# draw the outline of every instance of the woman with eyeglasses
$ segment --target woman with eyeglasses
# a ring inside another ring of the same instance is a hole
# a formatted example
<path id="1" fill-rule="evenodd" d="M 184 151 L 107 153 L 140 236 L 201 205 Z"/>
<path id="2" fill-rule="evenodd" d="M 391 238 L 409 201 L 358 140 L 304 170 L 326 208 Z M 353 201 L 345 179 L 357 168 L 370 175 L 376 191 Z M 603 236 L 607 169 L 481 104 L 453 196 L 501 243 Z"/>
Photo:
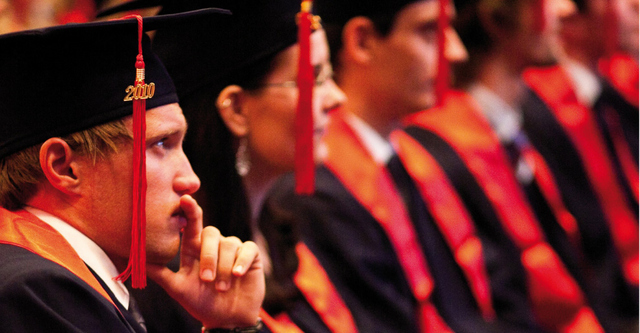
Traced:
<path id="1" fill-rule="evenodd" d="M 280 0 L 260 1 L 238 0 L 196 1 L 141 1 L 137 5 L 162 5 L 161 15 L 205 7 L 228 8 L 234 14 L 211 23 L 194 25 L 188 22 L 170 33 L 157 32 L 153 40 L 154 50 L 163 60 L 174 80 L 189 127 L 183 147 L 203 185 L 194 196 L 203 209 L 205 224 L 214 225 L 225 235 L 234 235 L 243 240 L 253 240 L 259 245 L 266 275 L 267 289 L 262 317 L 268 329 L 274 332 L 356 332 L 349 310 L 339 304 L 341 299 L 309 250 L 299 241 L 294 223 L 284 218 L 272 219 L 276 224 L 257 225 L 265 194 L 278 177 L 294 170 L 296 130 L 295 120 L 299 91 L 297 83 L 299 53 L 297 17 L 301 9 L 300 0 Z M 345 98 L 334 82 L 327 40 L 318 18 L 313 16 L 310 37 L 310 60 L 314 77 L 312 105 L 315 155 L 323 154 L 318 144 L 326 121 L 326 113 L 340 106 Z M 163 301 L 162 290 L 150 286 L 149 290 L 133 291 L 144 316 L 163 317 L 177 315 Z M 148 327 L 149 332 L 185 331 L 183 327 Z M 317 310 L 326 299 L 332 299 L 332 313 L 324 314 Z M 323 289 L 309 290 L 299 286 L 305 278 Z M 197 326 L 187 319 L 185 325 Z"/>

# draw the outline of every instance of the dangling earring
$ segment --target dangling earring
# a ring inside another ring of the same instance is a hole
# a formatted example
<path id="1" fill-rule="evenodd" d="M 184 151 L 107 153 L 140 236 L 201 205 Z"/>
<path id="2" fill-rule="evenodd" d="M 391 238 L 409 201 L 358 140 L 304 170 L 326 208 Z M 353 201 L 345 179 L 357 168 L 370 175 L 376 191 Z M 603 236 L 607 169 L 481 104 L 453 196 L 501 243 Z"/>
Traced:
<path id="1" fill-rule="evenodd" d="M 240 140 L 238 149 L 236 153 L 236 161 L 235 165 L 237 173 L 242 177 L 246 176 L 250 170 L 251 164 L 249 156 L 247 150 L 247 141 L 246 137 L 240 138 Z"/>

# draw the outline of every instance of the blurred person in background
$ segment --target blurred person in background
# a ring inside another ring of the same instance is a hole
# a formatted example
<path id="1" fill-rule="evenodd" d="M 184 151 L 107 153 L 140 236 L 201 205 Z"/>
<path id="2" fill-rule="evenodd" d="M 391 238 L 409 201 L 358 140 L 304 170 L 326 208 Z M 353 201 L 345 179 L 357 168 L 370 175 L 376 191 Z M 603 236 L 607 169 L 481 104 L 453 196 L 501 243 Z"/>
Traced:
<path id="1" fill-rule="evenodd" d="M 278 176 L 295 169 L 296 121 L 299 90 L 297 82 L 300 50 L 296 17 L 301 11 L 301 2 L 297 0 L 255 2 L 246 0 L 236 1 L 179 1 L 141 2 L 136 5 L 162 5 L 161 14 L 173 13 L 205 6 L 228 8 L 234 13 L 227 21 L 198 25 L 184 25 L 179 31 L 161 32 L 154 37 L 154 49 L 166 64 L 168 71 L 174 75 L 179 96 L 190 125 L 184 148 L 201 180 L 201 189 L 194 195 L 203 205 L 205 223 L 245 240 L 252 239 L 259 243 L 266 270 L 268 295 L 263 306 L 263 319 L 268 328 L 276 332 L 355 332 L 353 320 L 319 264 L 298 238 L 295 225 L 284 219 L 258 225 L 264 195 Z M 314 121 L 313 136 L 317 142 L 326 122 L 326 113 L 344 102 L 344 94 L 335 86 L 325 34 L 320 24 L 314 24 L 309 38 L 313 97 L 310 109 L 306 110 Z M 174 306 L 168 306 L 161 288 L 144 290 L 137 296 L 143 314 L 157 318 L 156 325 L 148 328 L 150 332 L 196 331 L 200 326 Z M 168 318 L 182 317 L 186 326 L 173 326 Z M 126 6 L 116 10 L 134 9 Z"/>
<path id="2" fill-rule="evenodd" d="M 528 66 L 553 63 L 555 59 L 554 51 L 559 47 L 558 35 L 559 19 L 568 3 L 564 1 L 546 1 L 524 0 L 494 2 L 481 0 L 458 2 L 459 12 L 454 24 L 470 54 L 468 62 L 457 64 L 455 73 L 456 85 L 465 91 L 453 91 L 444 98 L 442 107 L 409 117 L 405 130 L 437 159 L 464 200 L 481 232 L 494 241 L 505 243 L 515 257 L 512 263 L 521 267 L 526 275 L 526 288 L 537 321 L 548 330 L 570 332 L 598 332 L 602 330 L 579 284 L 581 271 L 574 264 L 575 250 L 566 247 L 573 244 L 567 240 L 575 234 L 575 219 L 567 210 L 557 192 L 557 186 L 549 175 L 548 168 L 538 154 L 531 146 L 523 129 L 523 118 L 521 106 L 527 92 L 521 77 L 522 71 Z"/>
<path id="3" fill-rule="evenodd" d="M 637 92 L 638 76 L 637 62 L 629 55 L 619 57 L 620 51 L 626 48 L 626 37 L 620 36 L 621 26 L 632 27 L 620 12 L 615 11 L 628 1 L 610 1 L 590 0 L 575 2 L 577 10 L 563 19 L 561 27 L 561 48 L 558 65 L 528 69 L 523 76 L 530 90 L 524 105 L 524 127 L 532 143 L 547 162 L 559 186 L 562 199 L 577 221 L 582 252 L 582 269 L 586 290 L 595 309 L 607 330 L 612 332 L 637 331 L 638 313 L 638 173 L 637 165 L 638 117 L 637 93 L 621 94 L 616 85 L 598 72 L 598 64 L 608 63 L 610 77 L 622 74 L 631 89 Z M 624 96 L 635 96 L 635 107 L 632 100 Z"/>
<path id="4" fill-rule="evenodd" d="M 413 154 L 417 144 L 406 143 L 408 138 L 394 135 L 403 118 L 433 106 L 437 101 L 436 76 L 447 63 L 465 60 L 466 52 L 455 32 L 447 22 L 456 13 L 451 2 L 430 0 L 377 2 L 316 0 L 315 4 L 327 32 L 338 84 L 348 97 L 343 107 L 330 113 L 329 122 L 323 141 L 327 147 L 327 154 L 317 170 L 316 191 L 312 196 L 295 196 L 293 176 L 287 176 L 277 183 L 268 195 L 265 215 L 290 216 L 298 221 L 303 239 L 324 267 L 351 310 L 361 332 L 426 332 L 430 331 L 479 332 L 534 332 L 543 330 L 534 321 L 525 291 L 523 275 L 510 260 L 514 251 L 478 234 L 473 221 L 441 169 L 428 154 Z"/>

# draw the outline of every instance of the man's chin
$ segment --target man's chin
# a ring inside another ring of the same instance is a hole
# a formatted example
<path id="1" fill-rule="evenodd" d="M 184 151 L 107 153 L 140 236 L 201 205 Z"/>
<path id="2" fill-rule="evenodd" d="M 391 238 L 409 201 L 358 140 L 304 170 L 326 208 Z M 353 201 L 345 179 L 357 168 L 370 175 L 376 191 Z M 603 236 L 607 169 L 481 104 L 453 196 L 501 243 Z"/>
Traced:
<path id="1" fill-rule="evenodd" d="M 147 264 L 163 266 L 167 266 L 171 267 L 172 262 L 174 261 L 179 264 L 179 243 L 174 246 L 169 247 L 165 248 L 162 252 L 157 252 L 155 251 L 147 253 Z"/>

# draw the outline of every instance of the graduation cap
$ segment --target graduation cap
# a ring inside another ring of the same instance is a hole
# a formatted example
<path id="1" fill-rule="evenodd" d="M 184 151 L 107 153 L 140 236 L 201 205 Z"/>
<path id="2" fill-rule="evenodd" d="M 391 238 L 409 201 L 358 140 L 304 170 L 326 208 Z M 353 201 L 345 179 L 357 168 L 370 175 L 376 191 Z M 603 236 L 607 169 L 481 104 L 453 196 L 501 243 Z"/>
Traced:
<path id="1" fill-rule="evenodd" d="M 54 137 L 63 136 L 80 131 L 134 114 L 134 214 L 132 226 L 132 248 L 129 259 L 129 266 L 121 277 L 126 278 L 133 272 L 133 287 L 142 287 L 146 284 L 145 267 L 145 216 L 146 171 L 144 163 L 144 130 L 146 110 L 179 101 L 172 81 L 161 61 L 150 49 L 150 40 L 143 31 L 169 28 L 195 19 L 209 19 L 225 11 L 217 9 L 206 9 L 187 13 L 146 18 L 137 18 L 58 26 L 43 29 L 24 31 L 0 36 L 0 135 L 0 159 Z"/>
<path id="2" fill-rule="evenodd" d="M 289 0 L 135 0 L 101 12 L 98 16 L 104 16 L 119 12 L 162 6 L 159 14 L 177 13 L 207 6 L 212 6 L 229 9 L 233 15 L 223 20 L 185 24 L 179 29 L 158 31 L 154 37 L 153 46 L 173 78 L 180 98 L 206 87 L 234 84 L 252 73 L 252 67 L 300 41 L 300 65 L 298 73 L 299 104 L 296 119 L 296 193 L 307 194 L 313 192 L 314 180 L 312 94 L 314 84 L 313 69 L 310 63 L 309 34 L 319 27 L 319 19 L 311 14 L 311 1 Z"/>

